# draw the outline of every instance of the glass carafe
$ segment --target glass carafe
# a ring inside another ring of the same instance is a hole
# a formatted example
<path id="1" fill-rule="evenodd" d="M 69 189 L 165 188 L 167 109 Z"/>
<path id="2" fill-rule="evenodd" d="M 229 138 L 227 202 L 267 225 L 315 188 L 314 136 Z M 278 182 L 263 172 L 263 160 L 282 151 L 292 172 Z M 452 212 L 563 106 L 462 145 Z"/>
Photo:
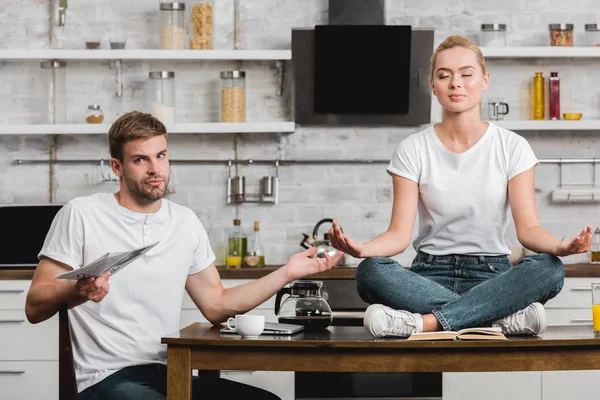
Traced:
<path id="1" fill-rule="evenodd" d="M 326 300 L 321 296 L 321 289 L 323 285 L 322 281 L 298 280 L 280 290 L 277 294 L 275 302 L 275 313 L 280 323 L 285 323 L 299 325 L 303 325 L 305 331 L 313 331 L 322 330 L 331 325 L 333 318 L 332 312 L 330 307 Z M 281 305 L 282 299 L 284 294 L 289 294 L 289 295 Z"/>

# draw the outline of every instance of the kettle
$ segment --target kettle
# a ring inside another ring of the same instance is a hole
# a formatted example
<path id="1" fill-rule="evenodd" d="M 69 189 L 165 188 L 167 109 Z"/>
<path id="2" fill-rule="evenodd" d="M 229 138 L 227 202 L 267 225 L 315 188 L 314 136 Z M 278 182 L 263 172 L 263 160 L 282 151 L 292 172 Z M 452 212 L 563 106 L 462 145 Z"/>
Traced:
<path id="1" fill-rule="evenodd" d="M 324 258 L 326 252 L 331 256 L 336 254 L 338 250 L 332 246 L 327 233 L 324 234 L 323 239 L 319 239 L 318 232 L 320 226 L 324 223 L 328 222 L 332 224 L 334 219 L 326 218 L 319 221 L 315 226 L 313 230 L 312 236 L 303 233 L 303 239 L 300 245 L 305 248 L 308 249 L 312 247 L 316 247 L 317 251 L 313 257 Z M 345 254 L 338 264 L 342 265 L 346 265 L 346 257 Z"/>
<path id="2" fill-rule="evenodd" d="M 280 323 L 294 324 L 304 326 L 304 331 L 316 331 L 323 330 L 332 324 L 333 316 L 331 308 L 321 293 L 321 289 L 323 285 L 323 281 L 303 280 L 298 280 L 292 282 L 289 286 L 285 286 L 277 293 L 275 301 L 275 313 Z M 281 302 L 285 294 L 290 295 L 282 303 Z"/>

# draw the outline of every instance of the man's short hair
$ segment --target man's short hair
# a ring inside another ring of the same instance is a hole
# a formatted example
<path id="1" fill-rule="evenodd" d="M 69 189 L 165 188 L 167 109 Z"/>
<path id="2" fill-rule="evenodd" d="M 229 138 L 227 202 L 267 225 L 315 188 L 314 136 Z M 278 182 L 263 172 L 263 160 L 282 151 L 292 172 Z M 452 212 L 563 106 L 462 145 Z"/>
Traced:
<path id="1" fill-rule="evenodd" d="M 117 119 L 111 126 L 108 132 L 108 141 L 110 154 L 111 158 L 115 158 L 122 162 L 124 161 L 124 145 L 128 142 L 139 139 L 146 139 L 157 136 L 163 135 L 167 136 L 167 131 L 165 125 L 156 118 L 150 114 L 144 113 L 137 111 L 132 111 L 126 113 Z"/>

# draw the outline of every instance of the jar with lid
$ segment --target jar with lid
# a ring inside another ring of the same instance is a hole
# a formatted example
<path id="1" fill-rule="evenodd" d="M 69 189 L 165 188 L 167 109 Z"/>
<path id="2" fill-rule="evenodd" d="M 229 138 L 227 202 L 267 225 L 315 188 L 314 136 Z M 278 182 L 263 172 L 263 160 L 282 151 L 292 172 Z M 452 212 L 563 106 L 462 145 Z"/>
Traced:
<path id="1" fill-rule="evenodd" d="M 189 34 L 190 39 L 189 46 L 190 49 L 204 50 L 208 50 L 212 49 L 213 19 L 213 7 L 212 0 L 204 0 L 202 1 L 196 2 L 191 6 L 189 26 L 190 31 Z"/>
<path id="2" fill-rule="evenodd" d="M 245 122 L 245 110 L 246 106 L 245 97 L 245 71 L 232 70 L 234 71 L 223 71 L 220 73 L 221 81 L 221 122 Z"/>
<path id="3" fill-rule="evenodd" d="M 163 123 L 174 123 L 176 111 L 175 104 L 175 73 L 172 71 L 153 71 L 149 73 L 149 79 L 147 87 L 147 99 L 149 112 Z"/>
<path id="4" fill-rule="evenodd" d="M 66 103 L 66 61 L 50 60 L 41 62 L 43 89 L 44 94 L 43 98 L 44 104 L 42 119 L 42 123 L 57 124 L 63 124 L 67 122 Z"/>
<path id="5" fill-rule="evenodd" d="M 482 46 L 497 47 L 506 47 L 506 24 L 481 24 L 482 36 Z"/>
<path id="6" fill-rule="evenodd" d="M 160 33 L 160 49 L 175 50 L 185 49 L 185 38 L 186 34 L 185 27 L 185 3 L 179 2 L 164 2 L 160 4 L 160 18 L 161 22 Z"/>
<path id="7" fill-rule="evenodd" d="M 587 46 L 591 46 L 595 47 L 600 46 L 600 29 L 597 24 L 585 24 L 585 45 Z"/>
<path id="8" fill-rule="evenodd" d="M 549 24 L 549 32 L 550 46 L 566 46 L 570 47 L 573 46 L 573 24 Z"/>
<path id="9" fill-rule="evenodd" d="M 86 115 L 86 122 L 89 123 L 102 123 L 104 119 L 104 114 L 102 110 L 98 104 L 93 104 L 88 106 L 88 109 Z"/>

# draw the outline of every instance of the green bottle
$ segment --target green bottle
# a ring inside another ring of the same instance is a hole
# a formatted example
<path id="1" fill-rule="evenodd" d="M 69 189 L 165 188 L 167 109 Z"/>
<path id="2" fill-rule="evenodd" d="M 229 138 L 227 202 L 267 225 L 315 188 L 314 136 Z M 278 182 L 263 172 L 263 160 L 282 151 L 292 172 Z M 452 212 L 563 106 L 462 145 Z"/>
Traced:
<path id="1" fill-rule="evenodd" d="M 233 228 L 229 235 L 228 240 L 226 259 L 226 268 L 241 268 L 243 261 L 246 256 L 247 248 L 247 237 L 241 230 L 241 221 L 238 219 L 233 219 Z"/>

